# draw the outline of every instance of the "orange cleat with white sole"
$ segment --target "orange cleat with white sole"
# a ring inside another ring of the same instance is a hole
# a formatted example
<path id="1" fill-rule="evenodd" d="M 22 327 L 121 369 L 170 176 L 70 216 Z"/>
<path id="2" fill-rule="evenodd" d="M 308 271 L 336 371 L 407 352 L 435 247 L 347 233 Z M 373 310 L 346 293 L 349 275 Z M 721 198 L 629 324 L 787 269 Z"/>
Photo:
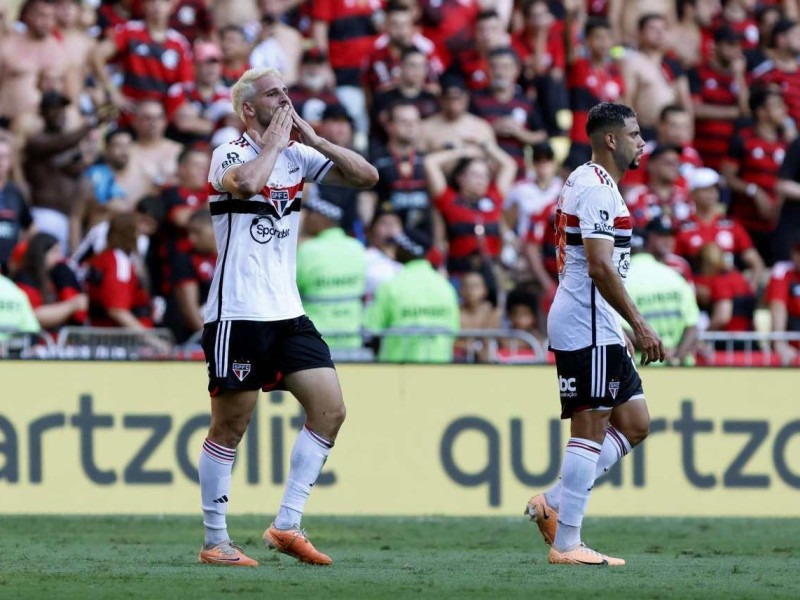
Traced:
<path id="1" fill-rule="evenodd" d="M 557 527 L 558 512 L 548 505 L 544 494 L 537 494 L 530 499 L 527 504 L 524 515 L 529 517 L 531 521 L 535 522 L 544 540 L 548 545 L 552 545 L 555 538 Z"/>
<path id="2" fill-rule="evenodd" d="M 333 562 L 331 558 L 325 554 L 317 550 L 309 540 L 304 530 L 298 528 L 286 530 L 277 529 L 273 523 L 264 533 L 262 538 L 267 548 L 277 550 L 282 553 L 286 554 L 295 558 L 302 562 L 317 565 L 331 565 Z"/>
<path id="3" fill-rule="evenodd" d="M 559 564 L 585 566 L 623 566 L 626 564 L 624 559 L 607 556 L 589 548 L 585 544 L 581 544 L 572 550 L 561 552 L 552 547 L 549 552 L 548 561 L 551 564 Z"/>
<path id="4" fill-rule="evenodd" d="M 258 566 L 259 563 L 245 555 L 242 549 L 231 541 L 227 541 L 210 548 L 202 548 L 199 554 L 199 561 L 202 563 L 229 566 L 240 566 L 253 567 Z"/>

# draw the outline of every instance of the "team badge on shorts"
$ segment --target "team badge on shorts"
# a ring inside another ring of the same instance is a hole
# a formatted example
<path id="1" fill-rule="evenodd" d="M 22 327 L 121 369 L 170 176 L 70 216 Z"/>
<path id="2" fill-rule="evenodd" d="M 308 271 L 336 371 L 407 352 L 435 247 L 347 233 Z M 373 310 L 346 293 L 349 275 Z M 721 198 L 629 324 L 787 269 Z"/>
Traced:
<path id="1" fill-rule="evenodd" d="M 612 398 L 615 399 L 618 393 L 620 386 L 620 382 L 618 381 L 612 381 L 608 383 L 609 391 L 609 392 Z"/>
<path id="2" fill-rule="evenodd" d="M 232 365 L 232 370 L 234 374 L 240 382 L 244 380 L 247 376 L 251 370 L 251 364 L 248 362 L 234 362 Z"/>

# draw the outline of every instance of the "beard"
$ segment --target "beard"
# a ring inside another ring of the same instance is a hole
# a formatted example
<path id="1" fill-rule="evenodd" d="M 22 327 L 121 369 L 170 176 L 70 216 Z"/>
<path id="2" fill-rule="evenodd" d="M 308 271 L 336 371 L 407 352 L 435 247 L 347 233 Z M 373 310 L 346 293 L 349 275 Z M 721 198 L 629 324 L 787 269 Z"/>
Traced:
<path id="1" fill-rule="evenodd" d="M 641 159 L 641 156 L 637 155 L 631 161 L 628 166 L 628 170 L 635 170 L 639 168 Z"/>

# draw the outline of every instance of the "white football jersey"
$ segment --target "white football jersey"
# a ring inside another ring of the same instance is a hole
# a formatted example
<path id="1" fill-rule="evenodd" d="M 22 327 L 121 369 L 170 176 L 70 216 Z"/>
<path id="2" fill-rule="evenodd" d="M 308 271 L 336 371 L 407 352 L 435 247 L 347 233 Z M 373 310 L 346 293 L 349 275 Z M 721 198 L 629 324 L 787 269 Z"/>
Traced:
<path id="1" fill-rule="evenodd" d="M 298 239 L 299 212 L 305 180 L 320 182 L 332 166 L 333 162 L 316 150 L 293 141 L 281 152 L 262 191 L 250 198 L 235 198 L 221 186 L 224 175 L 231 168 L 256 158 L 260 149 L 246 133 L 239 138 L 218 147 L 213 152 L 209 175 L 209 200 L 218 252 L 218 257 L 204 316 L 205 323 L 228 319 L 263 321 L 271 321 L 295 318 L 304 313 L 296 283 L 296 258 Z"/>
<path id="2" fill-rule="evenodd" d="M 613 179 L 602 166 L 590 161 L 574 170 L 565 183 L 558 200 L 556 219 L 559 284 L 548 318 L 548 334 L 550 347 L 555 350 L 569 351 L 611 344 L 624 344 L 620 317 L 601 295 L 589 275 L 583 238 L 606 238 L 614 243 L 613 262 L 624 284 L 629 269 L 632 225 L 629 211 Z"/>

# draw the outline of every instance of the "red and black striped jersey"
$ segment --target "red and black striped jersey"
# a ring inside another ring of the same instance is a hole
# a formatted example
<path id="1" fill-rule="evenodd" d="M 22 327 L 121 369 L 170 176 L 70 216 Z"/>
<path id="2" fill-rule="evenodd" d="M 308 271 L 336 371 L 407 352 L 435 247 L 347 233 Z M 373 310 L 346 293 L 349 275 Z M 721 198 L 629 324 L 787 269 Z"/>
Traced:
<path id="1" fill-rule="evenodd" d="M 492 124 L 500 118 L 509 117 L 530 131 L 544 131 L 544 125 L 538 110 L 532 100 L 519 89 L 510 101 L 501 101 L 489 90 L 473 93 L 471 112 Z M 524 144 L 515 137 L 497 135 L 498 146 L 514 158 L 518 166 L 518 174 L 521 178 L 525 174 L 524 151 Z"/>
<path id="2" fill-rule="evenodd" d="M 383 6 L 381 0 L 313 0 L 311 14 L 313 20 L 328 23 L 328 52 L 330 63 L 335 72 L 337 85 L 346 85 L 359 86 L 362 68 L 377 36 L 377 30 L 372 16 Z"/>
<path id="3" fill-rule="evenodd" d="M 777 200 L 775 189 L 779 170 L 785 156 L 787 144 L 781 139 L 772 141 L 759 137 L 753 126 L 742 130 L 732 138 L 727 158 L 724 160 L 734 163 L 738 168 L 739 177 L 746 182 L 756 184 L 766 192 L 774 204 Z M 752 198 L 743 193 L 733 193 L 731 215 L 749 231 L 769 232 L 774 229 L 775 223 L 760 216 Z"/>
<path id="4" fill-rule="evenodd" d="M 544 266 L 547 272 L 555 281 L 558 277 L 558 248 L 556 232 L 556 219 L 558 204 L 557 200 L 551 203 L 540 212 L 531 217 L 531 223 L 527 231 L 525 242 L 540 246 Z"/>
<path id="5" fill-rule="evenodd" d="M 154 40 L 143 21 L 133 21 L 117 27 L 114 32 L 114 40 L 117 50 L 115 58 L 123 75 L 122 93 L 133 100 L 154 100 L 164 103 L 170 86 L 176 83 L 191 83 L 194 79 L 194 70 L 190 46 L 185 37 L 176 31 L 169 29 L 165 40 L 161 42 Z"/>
<path id="6" fill-rule="evenodd" d="M 767 85 L 772 84 L 776 85 L 781 89 L 787 108 L 789 115 L 796 123 L 800 123 L 800 66 L 793 71 L 785 71 L 777 68 L 773 62 L 769 60 L 755 68 L 752 73 L 754 83 Z"/>
<path id="7" fill-rule="evenodd" d="M 390 44 L 390 39 L 387 34 L 383 34 L 375 40 L 365 66 L 363 77 L 364 83 L 374 94 L 388 90 L 396 83 L 399 76 L 400 66 L 400 51 Z M 427 82 L 436 82 L 444 69 L 443 64 L 432 41 L 417 32 L 414 36 L 411 44 L 424 54 L 428 62 Z"/>
<path id="8" fill-rule="evenodd" d="M 460 197 L 456 190 L 448 187 L 435 201 L 436 205 L 444 220 L 449 244 L 448 261 L 448 270 L 452 273 L 462 273 L 469 269 L 467 259 L 475 255 L 498 257 L 502 246 L 500 227 L 502 215 L 503 198 L 495 186 L 491 185 L 485 197 L 474 204 Z"/>
<path id="9" fill-rule="evenodd" d="M 668 216 L 674 223 L 681 223 L 689 219 L 693 211 L 693 204 L 689 197 L 687 188 L 683 179 L 679 178 L 672 187 L 669 197 L 663 198 L 652 188 L 646 185 L 637 186 L 629 189 L 625 196 L 625 200 L 630 212 L 634 228 L 643 230 L 651 220 L 663 216 Z"/>
<path id="10" fill-rule="evenodd" d="M 693 102 L 698 103 L 728 107 L 737 105 L 738 90 L 732 74 L 715 69 L 708 65 L 703 64 L 689 71 L 688 75 Z M 694 146 L 703 158 L 705 165 L 719 171 L 721 162 L 727 153 L 731 137 L 734 133 L 736 125 L 735 120 L 729 119 L 703 119 L 697 118 L 695 122 L 695 129 Z"/>
<path id="11" fill-rule="evenodd" d="M 588 111 L 594 106 L 603 102 L 618 102 L 625 92 L 624 78 L 617 62 L 609 61 L 600 67 L 596 67 L 587 59 L 578 59 L 568 68 L 567 85 L 569 92 L 570 108 L 573 115 L 573 120 L 570 135 L 571 142 L 588 144 L 589 140 L 586 130 L 586 123 L 588 119 Z"/>

